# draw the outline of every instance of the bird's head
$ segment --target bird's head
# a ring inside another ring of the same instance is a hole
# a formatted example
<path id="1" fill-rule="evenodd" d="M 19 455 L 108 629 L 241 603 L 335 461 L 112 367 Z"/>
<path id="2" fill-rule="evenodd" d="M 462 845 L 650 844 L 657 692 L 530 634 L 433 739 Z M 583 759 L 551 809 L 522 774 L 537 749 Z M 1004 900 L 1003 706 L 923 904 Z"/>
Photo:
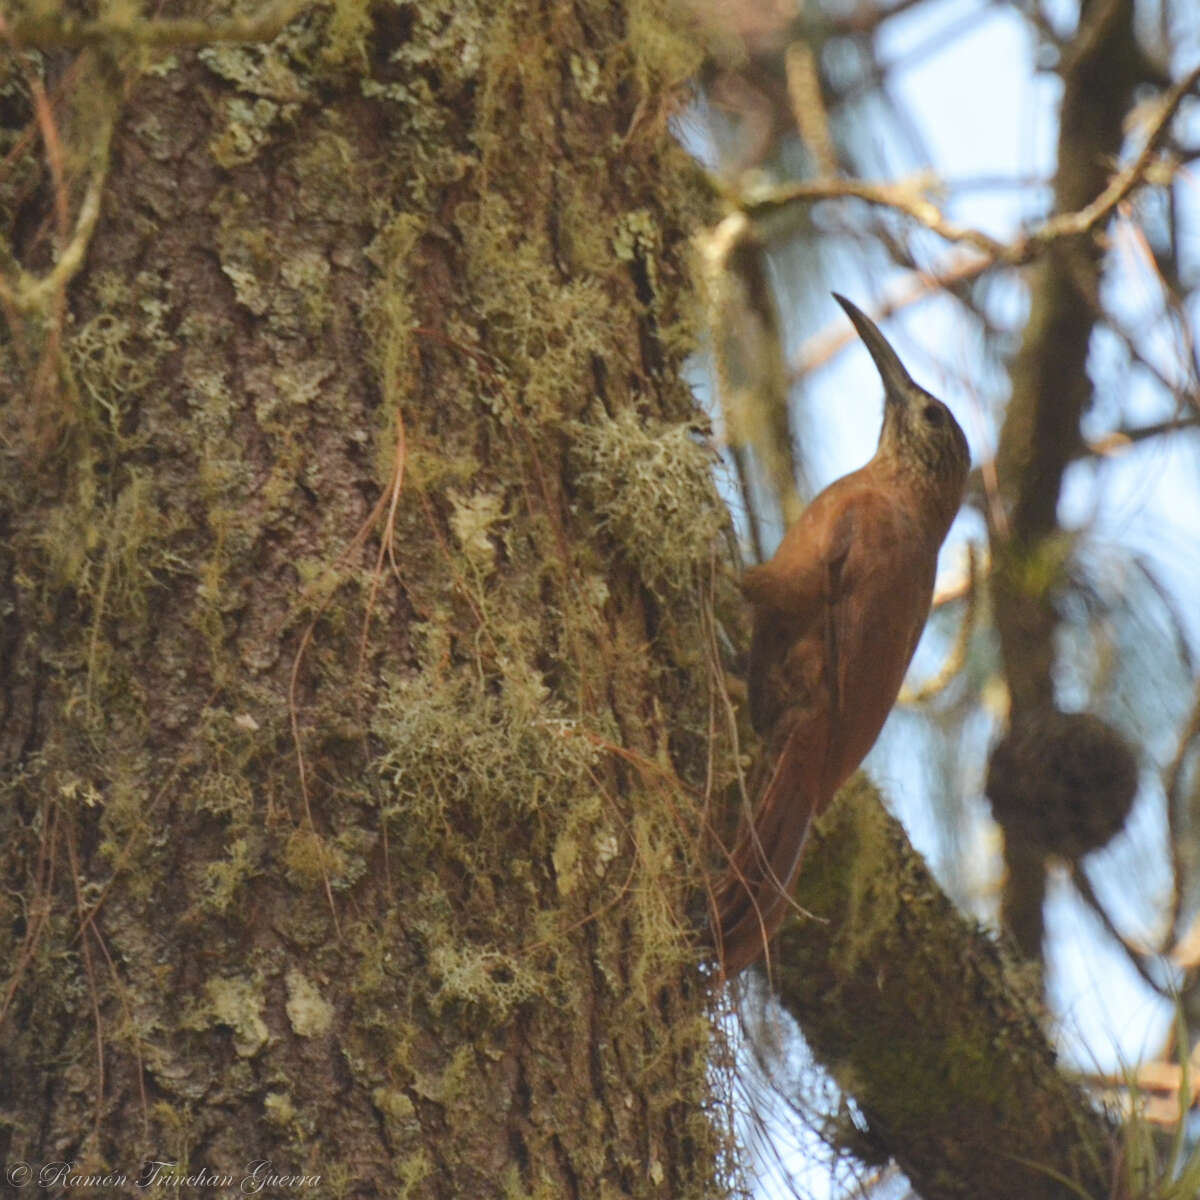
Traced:
<path id="1" fill-rule="evenodd" d="M 834 293 L 834 297 L 846 312 L 875 363 L 884 384 L 884 417 L 877 454 L 890 458 L 934 487 L 949 500 L 952 495 L 954 512 L 960 503 L 969 468 L 969 450 L 965 435 L 948 407 L 913 381 L 894 350 L 874 322 L 845 297 Z"/>

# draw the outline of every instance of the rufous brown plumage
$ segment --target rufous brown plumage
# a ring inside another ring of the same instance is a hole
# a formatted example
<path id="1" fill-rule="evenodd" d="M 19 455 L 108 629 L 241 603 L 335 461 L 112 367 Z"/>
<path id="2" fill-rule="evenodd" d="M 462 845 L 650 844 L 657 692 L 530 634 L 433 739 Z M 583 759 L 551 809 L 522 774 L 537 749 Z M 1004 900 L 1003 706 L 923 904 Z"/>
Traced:
<path id="1" fill-rule="evenodd" d="M 949 409 L 913 381 L 876 325 L 847 299 L 835 295 L 860 335 L 884 382 L 884 417 L 876 454 L 864 467 L 836 481 L 816 497 L 785 535 L 772 560 L 746 571 L 742 587 L 754 613 L 748 680 L 751 722 L 764 741 L 764 758 L 751 818 L 742 822 L 725 874 L 714 891 L 713 941 L 723 972 L 728 979 L 761 956 L 792 905 L 791 894 L 811 822 L 861 762 L 874 743 L 896 699 L 930 610 L 938 553 L 961 502 L 969 465 L 968 443 Z"/>

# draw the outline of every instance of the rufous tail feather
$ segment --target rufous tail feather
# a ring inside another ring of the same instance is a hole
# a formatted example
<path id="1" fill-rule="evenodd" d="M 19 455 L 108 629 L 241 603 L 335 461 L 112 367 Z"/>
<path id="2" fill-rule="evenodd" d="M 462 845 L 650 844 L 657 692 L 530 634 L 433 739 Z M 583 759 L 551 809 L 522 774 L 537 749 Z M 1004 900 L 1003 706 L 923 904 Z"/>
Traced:
<path id="1" fill-rule="evenodd" d="M 828 725 L 823 716 L 806 716 L 794 721 L 774 759 L 774 767 L 755 806 L 752 823 L 743 820 L 725 875 L 714 894 L 714 943 L 725 978 L 731 978 L 766 952 L 767 945 L 794 904 L 791 895 L 811 823 L 828 801 L 822 778 Z"/>

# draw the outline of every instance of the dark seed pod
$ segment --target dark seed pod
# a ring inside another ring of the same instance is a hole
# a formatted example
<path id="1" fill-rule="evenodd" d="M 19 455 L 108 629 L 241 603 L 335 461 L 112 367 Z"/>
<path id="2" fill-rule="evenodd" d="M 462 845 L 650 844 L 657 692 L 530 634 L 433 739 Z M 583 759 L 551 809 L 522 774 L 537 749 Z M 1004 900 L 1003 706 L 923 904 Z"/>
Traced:
<path id="1" fill-rule="evenodd" d="M 985 790 L 996 820 L 1005 830 L 1006 838 L 1074 861 L 1105 844 L 1122 829 L 1138 789 L 1138 766 L 1135 754 L 1123 737 L 1108 723 L 1089 713 L 1064 713 L 1049 708 L 1020 717 L 991 753 Z"/>

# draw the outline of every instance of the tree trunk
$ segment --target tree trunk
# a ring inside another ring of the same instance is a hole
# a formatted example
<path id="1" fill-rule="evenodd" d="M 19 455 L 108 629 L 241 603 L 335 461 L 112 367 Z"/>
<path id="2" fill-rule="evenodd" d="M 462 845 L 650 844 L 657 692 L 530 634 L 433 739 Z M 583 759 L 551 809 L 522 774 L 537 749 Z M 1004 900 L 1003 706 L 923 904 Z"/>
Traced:
<path id="1" fill-rule="evenodd" d="M 709 1117 L 709 1023 L 687 922 L 704 801 L 730 772 L 711 685 L 711 565 L 722 517 L 679 368 L 692 340 L 686 276 L 689 166 L 669 138 L 664 97 L 696 67 L 692 49 L 651 7 L 513 2 L 311 8 L 268 44 L 183 48 L 184 26 L 38 26 L 67 176 L 43 168 L 35 62 L 10 64 L 9 147 L 28 129 L 3 205 L 12 253 L 5 288 L 11 336 L 3 347 L 3 688 L 0 935 L 0 1159 L 137 1178 L 147 1170 L 242 1177 L 260 1160 L 314 1196 L 713 1195 L 724 1137 Z M 79 229 L 87 258 L 55 275 L 43 216 L 58 200 L 57 250 Z M 102 216 L 88 243 L 84 189 L 103 181 Z"/>

